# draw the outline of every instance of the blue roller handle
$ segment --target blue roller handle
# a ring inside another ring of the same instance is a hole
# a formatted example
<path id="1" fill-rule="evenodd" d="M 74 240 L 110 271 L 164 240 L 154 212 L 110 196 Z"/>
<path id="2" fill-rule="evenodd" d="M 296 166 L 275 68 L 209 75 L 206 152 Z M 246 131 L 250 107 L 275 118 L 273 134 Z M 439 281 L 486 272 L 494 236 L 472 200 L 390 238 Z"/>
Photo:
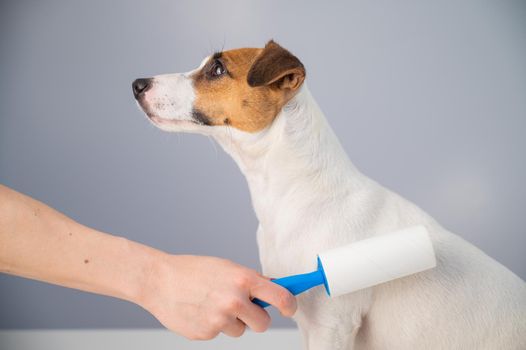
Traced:
<path id="1" fill-rule="evenodd" d="M 272 280 L 272 282 L 282 286 L 291 292 L 291 294 L 295 295 L 299 294 L 316 286 L 321 285 L 325 285 L 328 292 L 326 280 L 322 265 L 318 259 L 318 270 L 309 273 L 294 275 Z M 252 301 L 256 304 L 264 308 L 270 304 L 255 297 Z"/>

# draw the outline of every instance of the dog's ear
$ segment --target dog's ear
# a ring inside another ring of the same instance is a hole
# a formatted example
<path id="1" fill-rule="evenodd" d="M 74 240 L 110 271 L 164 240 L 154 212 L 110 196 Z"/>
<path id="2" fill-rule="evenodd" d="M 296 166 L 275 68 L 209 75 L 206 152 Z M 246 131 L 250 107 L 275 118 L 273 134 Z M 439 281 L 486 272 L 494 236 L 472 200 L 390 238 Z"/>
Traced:
<path id="1" fill-rule="evenodd" d="M 296 91 L 302 84 L 305 78 L 306 74 L 305 68 L 298 58 L 272 40 L 267 43 L 265 47 L 253 63 L 247 75 L 247 82 L 251 87 L 266 86 L 274 86 L 280 89 L 287 90 L 291 92 Z"/>

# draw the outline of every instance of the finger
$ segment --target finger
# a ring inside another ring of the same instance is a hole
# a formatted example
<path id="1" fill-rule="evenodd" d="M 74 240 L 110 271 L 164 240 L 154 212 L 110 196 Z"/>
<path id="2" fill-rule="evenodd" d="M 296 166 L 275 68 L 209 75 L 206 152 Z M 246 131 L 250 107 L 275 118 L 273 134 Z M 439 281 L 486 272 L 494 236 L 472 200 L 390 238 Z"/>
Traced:
<path id="1" fill-rule="evenodd" d="M 244 306 L 239 314 L 238 318 L 242 321 L 251 329 L 255 332 L 263 332 L 267 330 L 270 324 L 271 320 L 269 314 L 262 308 L 251 302 L 249 302 Z"/>
<path id="2" fill-rule="evenodd" d="M 223 328 L 222 332 L 227 335 L 231 337 L 240 337 L 244 332 L 246 328 L 246 326 L 243 322 L 236 318 L 230 322 Z"/>
<path id="3" fill-rule="evenodd" d="M 266 302 L 277 308 L 281 313 L 284 316 L 290 317 L 294 315 L 297 307 L 295 298 L 288 290 L 281 286 L 268 280 L 261 278 L 257 284 L 250 289 L 250 295 Z"/>

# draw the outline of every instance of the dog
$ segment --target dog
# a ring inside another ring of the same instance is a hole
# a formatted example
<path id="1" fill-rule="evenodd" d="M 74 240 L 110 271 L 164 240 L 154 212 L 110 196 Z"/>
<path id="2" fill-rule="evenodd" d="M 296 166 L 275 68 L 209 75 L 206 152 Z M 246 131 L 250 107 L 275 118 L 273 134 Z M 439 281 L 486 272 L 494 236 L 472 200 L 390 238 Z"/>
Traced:
<path id="1" fill-rule="evenodd" d="M 215 53 L 203 60 L 197 69 L 186 73 L 155 76 L 147 79 L 137 79 L 132 85 L 135 98 L 152 123 L 161 129 L 172 132 L 191 132 L 213 137 L 236 162 L 247 179 L 253 204 L 259 223 L 257 234 L 260 258 L 264 274 L 275 278 L 315 270 L 317 253 L 355 241 L 416 225 L 423 225 L 429 231 L 437 257 L 437 268 L 335 298 L 328 298 L 322 288 L 317 288 L 298 296 L 298 309 L 294 317 L 302 333 L 306 348 L 314 350 L 384 349 L 526 349 L 526 284 L 516 275 L 472 245 L 442 227 L 420 208 L 368 178 L 353 166 L 307 87 L 305 67 L 298 58 L 271 39 L 263 48 L 244 48 Z"/>

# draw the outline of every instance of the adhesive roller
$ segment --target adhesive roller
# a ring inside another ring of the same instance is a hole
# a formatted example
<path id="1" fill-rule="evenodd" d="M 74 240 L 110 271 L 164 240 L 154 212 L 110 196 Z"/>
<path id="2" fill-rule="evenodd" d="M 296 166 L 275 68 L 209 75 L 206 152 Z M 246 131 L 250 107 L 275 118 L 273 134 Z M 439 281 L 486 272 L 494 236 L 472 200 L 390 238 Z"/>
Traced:
<path id="1" fill-rule="evenodd" d="M 309 273 L 294 275 L 272 280 L 273 282 L 287 288 L 294 296 L 319 285 L 324 285 L 326 291 L 329 296 L 335 297 L 430 269 L 436 266 L 436 261 L 433 247 L 426 228 L 422 226 L 414 226 L 405 229 L 373 237 L 330 250 L 319 254 L 317 260 L 317 270 Z M 262 307 L 266 307 L 270 304 L 256 298 L 252 302 Z"/>

